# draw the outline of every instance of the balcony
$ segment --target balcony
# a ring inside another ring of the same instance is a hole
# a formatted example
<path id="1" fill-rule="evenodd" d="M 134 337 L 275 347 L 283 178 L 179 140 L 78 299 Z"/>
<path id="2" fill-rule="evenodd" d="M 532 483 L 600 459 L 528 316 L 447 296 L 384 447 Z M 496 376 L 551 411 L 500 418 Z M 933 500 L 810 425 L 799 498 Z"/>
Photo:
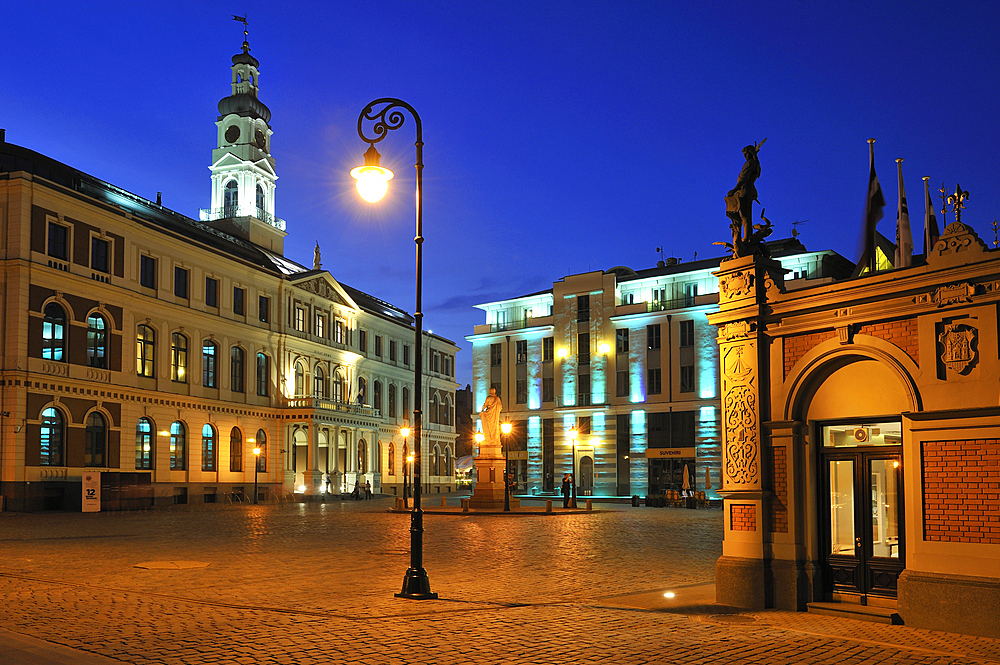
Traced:
<path id="1" fill-rule="evenodd" d="M 568 408 L 604 408 L 609 404 L 612 397 L 609 393 L 604 393 L 592 392 L 590 393 L 583 392 L 564 395 L 555 395 L 555 408 L 559 409 Z"/>
<path id="2" fill-rule="evenodd" d="M 262 209 L 254 206 L 224 206 L 226 207 L 211 209 L 200 209 L 199 214 L 200 221 L 212 221 L 222 219 L 228 219 L 242 217 L 250 217 L 255 218 L 279 230 L 283 231 L 287 230 L 285 221 Z"/>
<path id="3" fill-rule="evenodd" d="M 488 324 L 479 324 L 474 327 L 474 334 L 484 334 L 538 327 L 553 326 L 553 317 L 550 315 L 542 317 L 531 317 L 524 319 L 502 323 Z"/>
<path id="4" fill-rule="evenodd" d="M 317 409 L 359 415 L 375 418 L 381 418 L 380 411 L 369 405 L 336 401 L 331 399 L 314 397 L 302 397 L 284 398 L 282 408 Z"/>

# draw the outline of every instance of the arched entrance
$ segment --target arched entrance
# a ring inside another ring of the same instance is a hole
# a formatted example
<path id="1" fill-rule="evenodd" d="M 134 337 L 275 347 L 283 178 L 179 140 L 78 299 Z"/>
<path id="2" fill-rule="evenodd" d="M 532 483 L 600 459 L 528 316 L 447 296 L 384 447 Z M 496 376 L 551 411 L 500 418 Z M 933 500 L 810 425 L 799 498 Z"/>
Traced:
<path id="1" fill-rule="evenodd" d="M 895 359 L 878 352 L 859 354 L 857 348 L 846 352 L 837 350 L 816 362 L 800 374 L 798 395 L 791 400 L 797 418 L 807 423 L 808 451 L 817 500 L 809 513 L 816 538 L 811 539 L 818 552 L 825 600 L 835 600 L 857 595 L 866 603 L 869 596 L 895 598 L 897 578 L 905 567 L 904 516 L 902 501 L 902 413 L 917 409 L 920 403 L 905 368 Z"/>
<path id="2" fill-rule="evenodd" d="M 588 456 L 584 456 L 580 458 L 579 467 L 580 474 L 579 489 L 581 495 L 586 496 L 592 495 L 594 483 L 594 462 L 592 457 Z"/>

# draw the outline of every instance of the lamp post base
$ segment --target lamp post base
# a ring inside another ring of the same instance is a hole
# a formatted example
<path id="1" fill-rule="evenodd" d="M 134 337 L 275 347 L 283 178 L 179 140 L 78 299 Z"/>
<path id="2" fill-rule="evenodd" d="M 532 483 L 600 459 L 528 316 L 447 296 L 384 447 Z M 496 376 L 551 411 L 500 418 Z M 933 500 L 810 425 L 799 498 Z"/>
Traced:
<path id="1" fill-rule="evenodd" d="M 430 591 L 429 579 L 426 572 L 423 568 L 416 569 L 411 567 L 406 572 L 403 583 L 402 592 L 395 594 L 395 597 L 418 600 L 434 599 L 438 599 L 438 594 Z"/>

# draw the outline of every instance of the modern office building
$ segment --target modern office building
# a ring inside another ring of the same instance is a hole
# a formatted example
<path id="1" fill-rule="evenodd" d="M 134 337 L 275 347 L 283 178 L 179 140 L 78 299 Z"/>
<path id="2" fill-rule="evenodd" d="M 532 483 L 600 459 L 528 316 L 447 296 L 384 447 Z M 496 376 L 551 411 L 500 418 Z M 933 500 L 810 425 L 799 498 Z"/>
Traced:
<path id="1" fill-rule="evenodd" d="M 491 387 L 502 397 L 504 416 L 512 422 L 511 449 L 527 452 L 512 464 L 520 491 L 539 493 L 557 491 L 563 475 L 575 468 L 580 495 L 623 496 L 655 494 L 683 489 L 685 473 L 691 490 L 707 490 L 709 497 L 719 500 L 721 420 L 717 330 L 705 317 L 719 306 L 719 284 L 715 274 L 721 258 L 682 263 L 672 259 L 641 271 L 620 267 L 563 277 L 544 291 L 480 305 L 486 320 L 466 339 L 473 344 L 473 395 L 475 411 L 480 409 Z M 788 276 L 790 288 L 825 283 L 850 273 L 853 265 L 832 251 L 809 252 L 798 240 L 790 239 L 768 244 Z"/>
<path id="2" fill-rule="evenodd" d="M 375 492 L 399 492 L 403 481 L 403 459 L 414 443 L 401 437 L 400 428 L 413 417 L 414 319 L 402 309 L 342 283 L 322 267 L 318 245 L 310 268 L 283 255 L 284 239 L 291 230 L 275 213 L 276 172 L 271 143 L 270 110 L 259 100 L 259 64 L 245 44 L 231 62 L 231 94 L 218 102 L 217 141 L 211 164 L 211 204 L 195 220 L 25 148 L 7 143 L 0 130 L 0 294 L 2 298 L 0 395 L 0 494 L 10 510 L 80 509 L 83 479 L 100 478 L 103 509 L 170 503 L 218 502 L 252 495 L 256 484 L 260 496 L 336 494 L 369 482 Z M 455 343 L 426 332 L 422 337 L 423 480 L 425 492 L 452 488 L 454 449 Z"/>

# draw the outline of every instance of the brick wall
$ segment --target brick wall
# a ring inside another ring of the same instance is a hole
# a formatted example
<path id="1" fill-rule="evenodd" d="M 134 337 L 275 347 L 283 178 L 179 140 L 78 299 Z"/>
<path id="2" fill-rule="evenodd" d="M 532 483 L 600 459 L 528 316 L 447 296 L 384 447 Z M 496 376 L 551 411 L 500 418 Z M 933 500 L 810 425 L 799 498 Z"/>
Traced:
<path id="1" fill-rule="evenodd" d="M 918 343 L 917 322 L 915 318 L 869 324 L 862 327 L 856 332 L 866 335 L 873 336 L 895 345 L 904 351 L 916 364 L 919 358 L 918 351 Z"/>
<path id="2" fill-rule="evenodd" d="M 776 447 L 771 449 L 771 474 L 773 485 L 773 494 L 770 505 L 770 528 L 771 532 L 788 533 L 788 516 L 787 499 L 788 491 L 787 468 L 787 452 L 785 447 Z"/>
<path id="3" fill-rule="evenodd" d="M 756 531 L 756 507 L 752 504 L 731 504 L 731 530 L 736 531 Z"/>
<path id="4" fill-rule="evenodd" d="M 817 345 L 829 339 L 836 337 L 836 332 L 832 330 L 821 332 L 791 336 L 784 338 L 784 376 L 787 377 L 792 368 L 805 354 Z"/>
<path id="5" fill-rule="evenodd" d="M 1000 544 L 1000 440 L 995 439 L 979 440 L 931 441 L 922 443 L 924 540 L 935 541 Z"/>

